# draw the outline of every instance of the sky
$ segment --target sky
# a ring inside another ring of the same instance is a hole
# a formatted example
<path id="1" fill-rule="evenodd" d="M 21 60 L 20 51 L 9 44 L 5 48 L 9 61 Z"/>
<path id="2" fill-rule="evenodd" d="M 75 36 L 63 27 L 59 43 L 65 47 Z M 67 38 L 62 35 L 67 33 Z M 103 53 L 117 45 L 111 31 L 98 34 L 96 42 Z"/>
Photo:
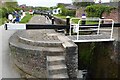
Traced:
<path id="1" fill-rule="evenodd" d="M 28 6 L 40 6 L 47 7 L 56 6 L 57 3 L 72 3 L 72 0 L 17 0 L 17 1 L 19 5 L 24 4 L 26 4 Z M 100 0 L 103 2 L 109 2 L 109 0 Z M 96 0 L 97 3 L 99 0 Z"/>

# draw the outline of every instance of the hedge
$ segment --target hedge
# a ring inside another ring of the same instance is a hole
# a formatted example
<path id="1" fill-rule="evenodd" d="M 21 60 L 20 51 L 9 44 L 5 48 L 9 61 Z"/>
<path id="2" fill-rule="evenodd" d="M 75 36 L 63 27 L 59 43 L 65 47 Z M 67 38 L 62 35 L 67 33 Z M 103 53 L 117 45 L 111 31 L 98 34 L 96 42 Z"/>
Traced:
<path id="1" fill-rule="evenodd" d="M 66 16 L 73 16 L 74 18 L 76 11 L 75 10 L 71 10 L 65 9 L 67 10 L 62 10 L 62 11 L 61 15 Z"/>
<path id="2" fill-rule="evenodd" d="M 101 5 L 90 5 L 92 6 L 87 6 L 85 10 L 87 12 L 87 16 L 90 17 L 102 17 L 102 13 L 105 12 L 107 12 L 109 14 L 111 11 L 112 10 L 116 8 L 112 7 Z"/>

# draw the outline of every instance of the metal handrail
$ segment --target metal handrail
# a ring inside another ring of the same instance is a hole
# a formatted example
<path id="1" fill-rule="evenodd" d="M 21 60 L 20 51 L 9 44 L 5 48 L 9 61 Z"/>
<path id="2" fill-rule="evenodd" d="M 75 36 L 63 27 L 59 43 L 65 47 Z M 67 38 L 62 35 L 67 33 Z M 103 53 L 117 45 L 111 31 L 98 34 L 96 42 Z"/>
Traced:
<path id="1" fill-rule="evenodd" d="M 75 25 L 79 25 L 74 23 L 73 25 L 72 22 L 74 20 L 80 20 L 82 18 L 71 18 L 70 21 L 70 27 L 69 34 L 71 37 L 71 31 L 72 33 L 71 29 L 72 31 L 72 26 Z"/>
<path id="2" fill-rule="evenodd" d="M 111 21 L 112 22 L 112 26 L 110 27 L 112 27 L 110 31 L 111 31 L 110 38 L 111 40 L 113 36 L 114 23 L 114 20 L 112 19 L 100 19 L 100 23 L 99 23 L 100 25 L 101 21 Z M 103 29 L 101 30 L 106 30 L 109 31 L 107 29 Z M 99 30 L 100 32 L 100 29 Z"/>
<path id="3" fill-rule="evenodd" d="M 101 34 L 100 33 L 101 28 L 100 30 L 101 22 L 104 21 L 111 21 L 112 25 L 110 26 L 113 28 L 109 29 L 103 29 L 101 30 L 111 31 L 110 35 L 110 39 L 112 39 L 113 35 L 114 21 L 111 19 L 91 19 L 87 18 L 85 19 L 77 18 L 73 18 L 71 19 L 70 20 L 70 31 L 69 35 L 71 36 L 71 31 L 72 33 L 71 29 L 73 25 L 76 25 L 78 27 L 77 30 L 78 28 L 77 33 L 77 40 L 79 40 L 79 36 L 80 28 L 82 28 L 82 26 L 80 26 L 80 22 L 83 20 L 87 20 L 94 21 L 99 20 L 99 23 L 96 30 L 97 30 L 97 35 Z M 72 20 L 74 19 L 80 19 L 78 22 L 78 24 L 72 24 Z M 84 26 L 86 26 L 85 24 Z M 82 31 L 84 31 L 83 29 Z M 89 30 L 88 29 L 88 31 L 89 31 Z"/>
<path id="4" fill-rule="evenodd" d="M 91 21 L 95 21 L 99 20 L 99 23 L 97 27 L 97 35 L 99 33 L 100 25 L 100 19 L 93 19 L 88 18 L 84 19 L 80 19 L 78 22 L 78 26 L 79 28 L 78 29 L 83 26 L 79 26 L 79 25 L 82 20 Z M 77 41 L 79 38 L 79 31 L 81 30 L 78 30 L 77 35 Z M 89 31 L 89 30 L 88 29 L 88 31 Z"/>

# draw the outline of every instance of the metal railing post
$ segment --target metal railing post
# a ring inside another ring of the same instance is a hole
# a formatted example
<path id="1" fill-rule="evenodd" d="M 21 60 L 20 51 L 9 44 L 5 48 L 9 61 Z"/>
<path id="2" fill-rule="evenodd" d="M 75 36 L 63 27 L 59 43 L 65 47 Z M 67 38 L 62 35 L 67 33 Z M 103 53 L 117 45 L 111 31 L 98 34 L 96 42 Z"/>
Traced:
<path id="1" fill-rule="evenodd" d="M 82 22 L 81 18 L 78 22 L 78 27 L 77 38 L 78 41 L 79 37 L 79 31 L 80 25 L 79 27 L 81 20 Z"/>
<path id="2" fill-rule="evenodd" d="M 97 32 L 97 36 L 100 32 L 100 31 L 101 19 L 99 19 L 98 29 Z"/>
<path id="3" fill-rule="evenodd" d="M 104 19 L 106 18 L 102 17 L 101 20 L 102 18 L 101 23 L 104 24 Z"/>
<path id="4" fill-rule="evenodd" d="M 113 33 L 114 25 L 114 21 L 112 19 L 112 25 L 111 34 L 110 39 L 112 39 Z"/>
<path id="5" fill-rule="evenodd" d="M 69 28 L 67 29 L 66 30 L 66 35 L 70 34 L 69 33 L 70 25 L 70 16 L 67 16 L 66 19 L 66 25 L 68 26 L 69 24 Z"/>
<path id="6" fill-rule="evenodd" d="M 54 25 L 54 18 L 52 16 L 52 25 Z"/>
<path id="7" fill-rule="evenodd" d="M 71 26 L 72 22 L 72 19 L 70 19 L 70 25 L 69 34 L 71 37 L 72 30 L 71 32 L 72 24 Z"/>
<path id="8" fill-rule="evenodd" d="M 4 26 L 5 30 L 8 30 L 7 25 L 6 23 Z"/>

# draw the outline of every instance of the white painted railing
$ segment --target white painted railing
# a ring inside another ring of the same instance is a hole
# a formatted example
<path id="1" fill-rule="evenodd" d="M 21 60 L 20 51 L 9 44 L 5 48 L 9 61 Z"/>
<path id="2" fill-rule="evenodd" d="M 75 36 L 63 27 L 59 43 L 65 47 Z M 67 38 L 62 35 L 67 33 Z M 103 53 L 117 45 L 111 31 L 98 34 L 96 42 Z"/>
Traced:
<path id="1" fill-rule="evenodd" d="M 114 25 L 114 20 L 112 19 L 100 19 L 99 26 L 99 31 L 110 31 L 111 32 L 110 35 L 110 39 L 114 38 L 113 37 L 113 33 Z M 109 21 L 111 24 L 111 29 L 101 29 L 100 26 L 102 24 L 100 24 L 103 20 L 105 24 L 106 21 Z"/>
<path id="2" fill-rule="evenodd" d="M 78 20 L 78 21 L 82 18 L 71 18 L 70 21 L 70 29 L 69 34 L 71 37 L 72 29 L 74 26 L 77 28 L 78 24 L 73 23 L 73 20 Z M 77 29 L 76 28 L 76 30 L 77 30 Z"/>
<path id="3" fill-rule="evenodd" d="M 71 36 L 72 32 L 72 28 L 73 28 L 77 29 L 74 31 L 77 33 L 76 37 L 77 35 L 77 39 L 75 40 L 79 40 L 80 32 L 88 32 L 95 31 L 98 33 L 95 35 L 100 35 L 100 31 L 110 31 L 110 38 L 111 40 L 113 36 L 113 32 L 114 22 L 112 19 L 96 19 L 98 18 L 94 19 L 88 18 L 84 19 L 76 18 L 72 18 L 70 21 L 70 31 L 69 35 Z M 93 26 L 81 25 L 80 27 L 80 24 L 82 20 L 91 21 L 98 21 L 99 22 L 97 26 Z M 102 22 L 109 22 L 111 24 L 111 28 L 107 29 L 108 28 L 102 28 L 101 30 L 101 26 L 100 28 Z M 79 20 L 77 24 L 72 23 L 73 20 L 77 20 L 78 19 Z M 80 28 L 87 28 L 87 29 L 83 29 L 83 30 Z M 88 29 L 89 27 L 90 29 Z M 92 28 L 93 29 L 91 29 L 91 28 Z"/>

